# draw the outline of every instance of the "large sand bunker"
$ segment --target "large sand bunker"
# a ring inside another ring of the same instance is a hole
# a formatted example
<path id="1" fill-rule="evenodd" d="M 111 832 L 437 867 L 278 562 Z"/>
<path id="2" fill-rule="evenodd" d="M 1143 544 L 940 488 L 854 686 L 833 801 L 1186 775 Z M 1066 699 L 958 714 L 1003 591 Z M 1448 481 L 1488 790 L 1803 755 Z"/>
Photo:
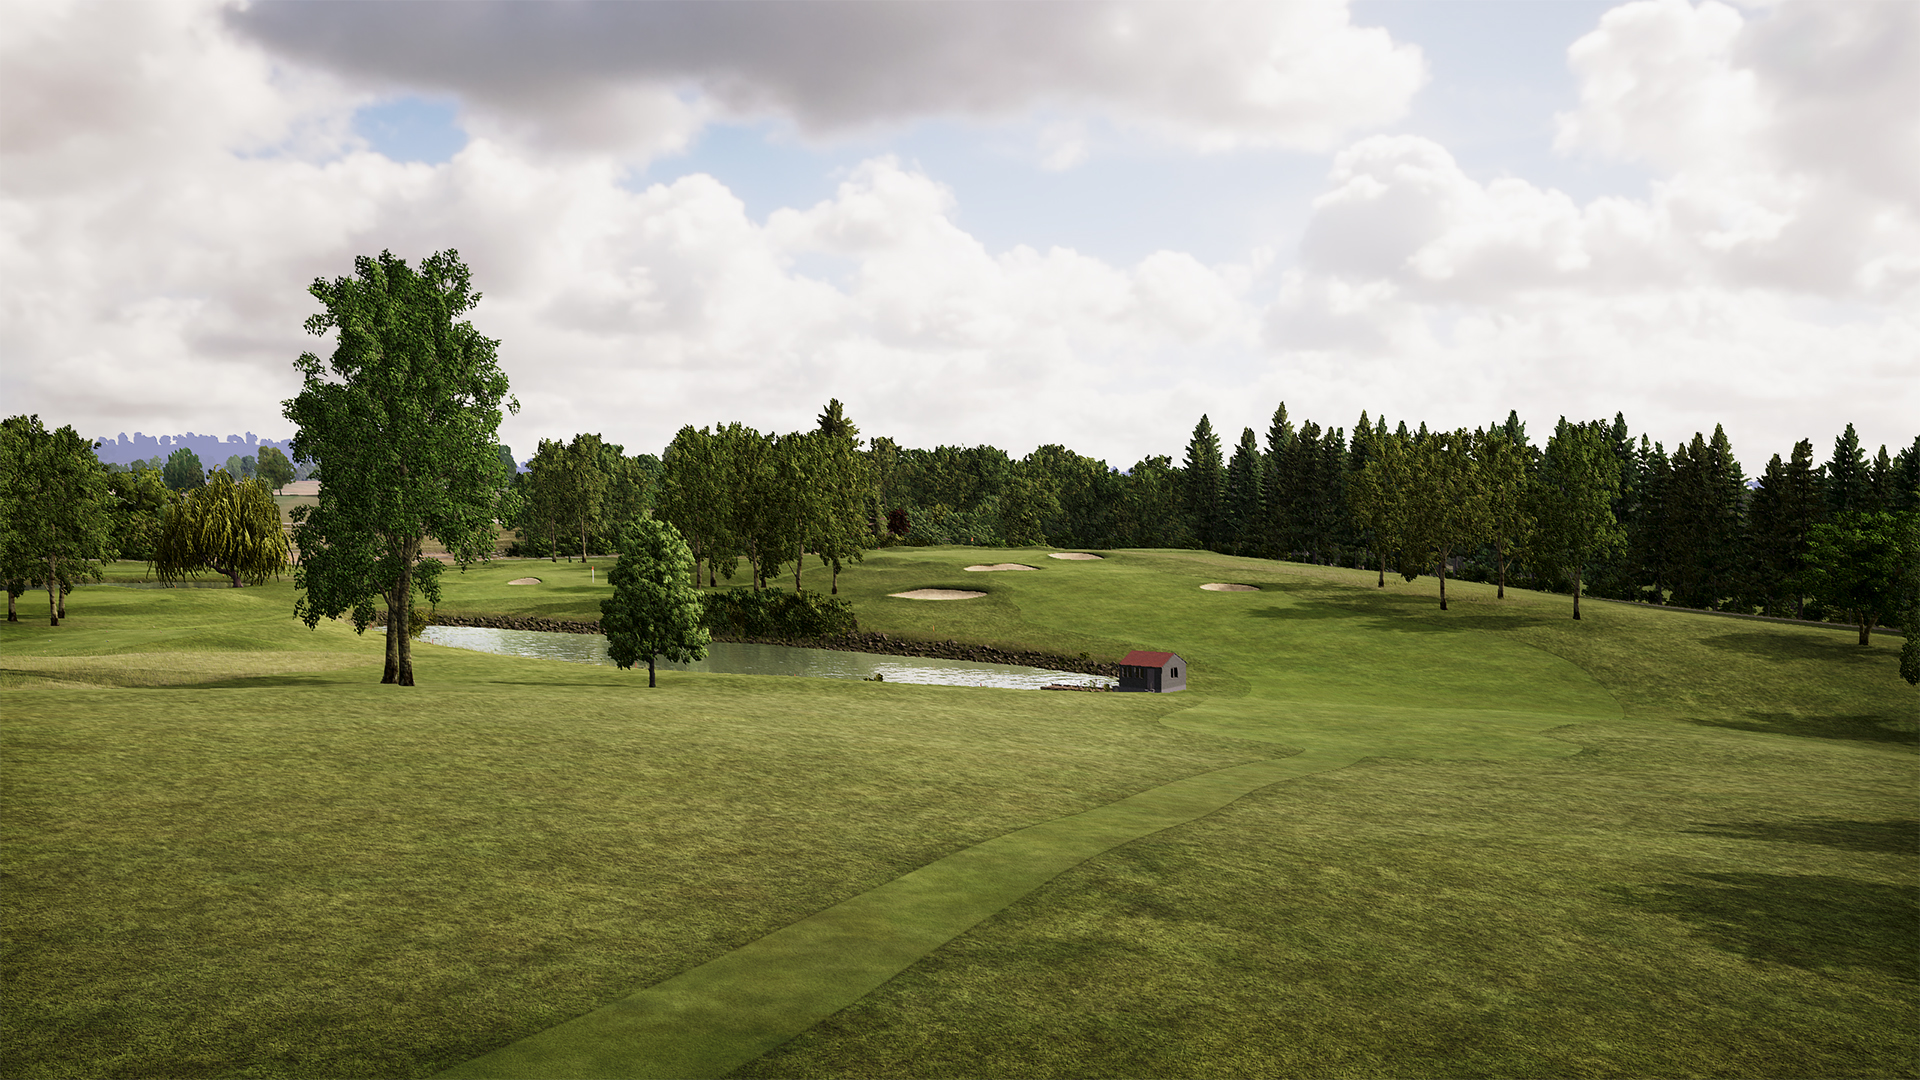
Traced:
<path id="1" fill-rule="evenodd" d="M 986 596 L 985 592 L 945 589 L 919 589 L 887 595 L 894 597 L 919 600 L 966 600 Z"/>
<path id="2" fill-rule="evenodd" d="M 1003 563 L 995 564 L 979 564 L 967 566 L 965 570 L 972 572 L 1020 571 L 1036 570 L 1039 568 L 1022 564 Z"/>
<path id="3" fill-rule="evenodd" d="M 523 577 L 509 581 L 508 585 L 522 585 L 537 584 L 541 583 L 541 579 L 536 577 Z"/>
<path id="4" fill-rule="evenodd" d="M 1078 552 L 1059 552 L 1049 554 L 1049 558 L 1068 560 L 1101 560 L 1105 557 L 1094 554 Z"/>
<path id="5" fill-rule="evenodd" d="M 1213 591 L 1260 591 L 1258 586 L 1234 583 L 1208 583 L 1198 587 L 1204 590 Z"/>

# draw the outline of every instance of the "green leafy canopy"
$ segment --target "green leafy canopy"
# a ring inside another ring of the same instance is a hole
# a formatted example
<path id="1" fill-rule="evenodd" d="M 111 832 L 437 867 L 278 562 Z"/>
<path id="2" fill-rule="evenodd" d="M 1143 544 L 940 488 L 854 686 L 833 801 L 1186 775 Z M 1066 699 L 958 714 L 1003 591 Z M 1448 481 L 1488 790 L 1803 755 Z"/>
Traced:
<path id="1" fill-rule="evenodd" d="M 356 259 L 354 276 L 315 281 L 309 290 L 326 308 L 304 323 L 310 334 L 338 333 L 329 362 L 304 352 L 295 363 L 304 378 L 302 393 L 284 403 L 283 414 L 300 427 L 291 444 L 295 460 L 314 462 L 320 501 L 295 527 L 301 562 L 294 577 L 303 594 L 295 610 L 309 626 L 350 611 L 359 630 L 372 620 L 374 597 L 385 597 L 388 610 L 388 661 L 384 681 L 412 685 L 411 655 L 406 632 L 415 589 L 435 601 L 438 562 L 420 557 L 424 538 L 436 538 L 462 564 L 490 555 L 508 478 L 496 446 L 502 410 L 519 411 L 497 361 L 497 343 L 460 318 L 481 300 L 458 253 L 449 249 L 423 260 L 417 270 L 390 253 Z"/>
<path id="2" fill-rule="evenodd" d="M 687 582 L 694 566 L 692 552 L 672 524 L 648 517 L 634 522 L 622 539 L 622 554 L 609 576 L 615 594 L 602 602 L 602 628 L 608 640 L 610 654 L 619 667 L 626 670 L 644 658 L 648 667 L 650 687 L 655 685 L 655 657 L 663 656 L 676 663 L 705 658 L 710 634 L 702 625 L 702 599 Z"/>

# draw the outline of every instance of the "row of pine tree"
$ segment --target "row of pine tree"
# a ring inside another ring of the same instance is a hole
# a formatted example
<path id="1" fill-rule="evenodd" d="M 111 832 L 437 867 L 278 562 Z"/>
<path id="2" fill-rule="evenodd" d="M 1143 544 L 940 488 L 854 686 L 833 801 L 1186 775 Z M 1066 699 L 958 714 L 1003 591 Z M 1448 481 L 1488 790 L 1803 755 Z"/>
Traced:
<path id="1" fill-rule="evenodd" d="M 1757 477 L 1748 478 L 1721 427 L 1669 450 L 1644 434 L 1636 438 L 1618 413 L 1605 432 L 1621 474 L 1612 512 L 1625 534 L 1624 546 L 1587 567 L 1583 591 L 1609 598 L 1798 615 L 1805 614 L 1806 594 L 1798 580 L 1812 527 L 1847 512 L 1920 510 L 1920 436 L 1895 456 L 1884 445 L 1869 459 L 1851 424 L 1834 441 L 1831 457 L 1816 463 L 1811 440 L 1798 441 L 1785 459 L 1775 453 Z M 1206 416 L 1196 426 L 1181 469 L 1181 509 L 1196 545 L 1225 553 L 1355 566 L 1367 558 L 1366 543 L 1348 504 L 1349 483 L 1364 468 L 1367 442 L 1356 434 L 1366 427 L 1384 435 L 1387 422 L 1361 415 L 1354 436 L 1307 421 L 1295 428 L 1282 404 L 1262 440 L 1248 427 L 1228 455 Z M 1503 436 L 1537 462 L 1540 456 L 1516 413 L 1485 431 Z M 1536 587 L 1565 588 L 1559 572 L 1521 562 L 1521 580 Z M 1494 564 L 1493 552 L 1484 548 L 1461 559 L 1463 577 L 1486 578 Z M 1403 422 L 1396 433 L 1418 437 L 1427 431 L 1408 432 Z"/>

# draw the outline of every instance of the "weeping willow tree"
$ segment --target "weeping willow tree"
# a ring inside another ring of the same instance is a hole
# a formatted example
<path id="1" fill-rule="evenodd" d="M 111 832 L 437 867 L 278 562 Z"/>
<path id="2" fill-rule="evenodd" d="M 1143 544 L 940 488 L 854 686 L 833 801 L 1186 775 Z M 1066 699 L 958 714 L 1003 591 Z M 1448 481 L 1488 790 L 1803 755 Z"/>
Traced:
<path id="1" fill-rule="evenodd" d="M 225 472 L 214 471 L 204 486 L 191 489 L 184 499 L 167 513 L 155 551 L 155 575 L 169 583 L 209 569 L 228 578 L 232 587 L 262 583 L 288 566 L 289 546 L 278 509 L 261 481 L 237 482 Z"/>

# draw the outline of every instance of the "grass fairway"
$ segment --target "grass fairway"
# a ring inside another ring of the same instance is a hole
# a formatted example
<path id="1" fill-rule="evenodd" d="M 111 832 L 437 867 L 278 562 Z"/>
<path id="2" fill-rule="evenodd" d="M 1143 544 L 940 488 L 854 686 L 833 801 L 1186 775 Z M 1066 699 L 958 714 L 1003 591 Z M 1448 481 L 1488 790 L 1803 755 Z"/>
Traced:
<path id="1" fill-rule="evenodd" d="M 292 590 L 80 590 L 58 630 L 39 619 L 0 627 L 0 893 L 6 929 L 0 1058 L 16 1076 L 430 1076 L 682 973 L 977 845 L 1198 775 L 1292 758 L 1354 764 L 1293 778 L 1073 866 L 734 1074 L 742 1076 L 1913 1076 L 1920 1072 L 1920 827 L 1914 806 L 1920 697 L 1894 674 L 1897 638 L 1862 651 L 1848 633 L 1593 603 L 1572 623 L 1567 599 L 1450 583 L 1454 611 L 1438 612 L 1430 579 L 1373 589 L 1371 575 L 1186 552 L 1115 552 L 1102 562 L 1047 560 L 1042 552 L 931 548 L 878 551 L 839 580 L 867 630 L 1115 658 L 1130 647 L 1174 649 L 1191 662 L 1191 691 L 1177 696 L 1068 694 L 671 673 L 651 692 L 634 673 L 417 646 L 417 688 L 379 687 L 380 641 L 291 620 Z M 447 575 L 443 611 L 597 618 L 606 564 L 510 562 Z M 982 600 L 918 603 L 885 595 L 922 586 L 986 589 Z M 1038 573 L 966 573 L 966 564 L 1037 564 Z M 1260 592 L 1202 592 L 1213 580 L 1259 585 Z"/>

